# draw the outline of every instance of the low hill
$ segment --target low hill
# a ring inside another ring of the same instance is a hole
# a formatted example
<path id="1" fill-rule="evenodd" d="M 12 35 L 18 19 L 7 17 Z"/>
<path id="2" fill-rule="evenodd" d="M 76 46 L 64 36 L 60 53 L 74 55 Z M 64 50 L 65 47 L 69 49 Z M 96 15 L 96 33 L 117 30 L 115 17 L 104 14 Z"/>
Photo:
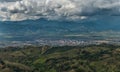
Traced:
<path id="1" fill-rule="evenodd" d="M 120 70 L 120 46 L 110 45 L 104 44 L 100 44 L 102 45 L 98 45 L 80 46 L 57 46 L 59 47 L 43 46 L 38 47 L 32 46 L 26 46 L 22 48 L 16 47 L 9 47 L 1 49 L 0 50 L 0 72 L 119 72 Z"/>

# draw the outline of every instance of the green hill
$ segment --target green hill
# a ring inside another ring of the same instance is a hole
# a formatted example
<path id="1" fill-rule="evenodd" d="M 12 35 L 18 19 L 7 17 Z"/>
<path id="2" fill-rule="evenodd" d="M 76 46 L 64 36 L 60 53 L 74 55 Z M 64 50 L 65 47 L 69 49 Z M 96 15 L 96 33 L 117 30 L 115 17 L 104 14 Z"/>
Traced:
<path id="1" fill-rule="evenodd" d="M 120 70 L 120 46 L 110 45 L 104 44 L 100 44 L 102 45 L 98 45 L 80 46 L 60 46 L 56 47 L 44 46 L 37 47 L 33 46 L 26 46 L 22 48 L 18 47 L 9 47 L 0 49 L 0 72 L 119 72 Z"/>

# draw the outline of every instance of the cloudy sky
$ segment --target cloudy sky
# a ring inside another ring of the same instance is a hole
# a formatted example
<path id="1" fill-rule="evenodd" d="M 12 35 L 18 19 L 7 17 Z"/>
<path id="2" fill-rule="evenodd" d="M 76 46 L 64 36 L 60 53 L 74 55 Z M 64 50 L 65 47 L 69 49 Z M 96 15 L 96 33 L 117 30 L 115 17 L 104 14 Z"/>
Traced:
<path id="1" fill-rule="evenodd" d="M 115 15 L 119 16 L 120 14 L 120 0 L 0 0 L 0 21 L 19 21 L 24 20 L 31 19 L 35 20 L 34 19 L 44 18 L 50 20 L 58 20 L 62 19 L 67 20 L 81 20 L 89 18 L 92 16 L 100 15 L 113 16 L 117 16 Z"/>
<path id="2" fill-rule="evenodd" d="M 72 38 L 79 39 L 84 38 L 88 39 L 92 38 L 96 39 L 97 38 L 102 39 L 100 38 L 120 39 L 120 0 L 0 0 L 0 42 L 5 41 L 28 41 L 32 39 L 33 40 L 46 39 L 50 39 L 69 38 L 74 39 Z"/>

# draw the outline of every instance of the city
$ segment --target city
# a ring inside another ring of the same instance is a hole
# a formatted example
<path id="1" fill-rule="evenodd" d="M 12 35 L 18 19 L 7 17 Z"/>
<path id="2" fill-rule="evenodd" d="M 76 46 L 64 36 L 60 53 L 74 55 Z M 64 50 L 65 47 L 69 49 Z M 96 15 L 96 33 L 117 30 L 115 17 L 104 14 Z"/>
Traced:
<path id="1" fill-rule="evenodd" d="M 79 40 L 69 39 L 63 39 L 53 40 L 49 40 L 45 39 L 47 40 L 43 39 L 38 40 L 40 39 L 33 41 L 8 41 L 0 42 L 0 46 L 1 48 L 8 47 L 18 47 L 29 46 L 33 46 L 31 45 L 36 46 L 46 46 L 44 45 L 53 46 L 77 46 L 81 45 L 79 46 L 92 45 L 99 45 L 104 43 L 107 44 L 112 44 L 119 45 L 120 44 L 120 40 L 112 40 L 108 39 L 104 40 L 81 40 L 77 39 Z"/>

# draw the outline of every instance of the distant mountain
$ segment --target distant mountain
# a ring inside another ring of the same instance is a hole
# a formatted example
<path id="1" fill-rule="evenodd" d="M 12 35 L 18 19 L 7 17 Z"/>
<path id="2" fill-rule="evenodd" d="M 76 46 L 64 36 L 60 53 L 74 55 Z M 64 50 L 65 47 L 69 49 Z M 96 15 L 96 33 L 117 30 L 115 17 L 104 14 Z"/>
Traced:
<path id="1" fill-rule="evenodd" d="M 120 25 L 119 20 L 120 22 L 120 17 L 118 16 L 94 16 L 94 17 L 86 19 L 87 20 L 75 21 L 61 21 L 55 20 L 57 21 L 53 20 L 54 21 L 44 19 L 32 20 L 16 21 L 12 21 L 14 22 L 10 21 L 0 22 L 0 33 L 2 33 L 1 38 L 14 38 L 12 39 L 19 38 L 32 38 L 30 37 L 34 38 L 38 38 L 48 36 L 46 37 L 53 36 L 57 36 L 61 37 L 59 36 L 70 35 L 78 35 L 82 34 L 84 37 L 84 34 L 88 34 L 89 36 L 92 32 L 94 33 L 105 32 L 109 31 L 107 32 L 119 32 L 120 30 Z"/>

